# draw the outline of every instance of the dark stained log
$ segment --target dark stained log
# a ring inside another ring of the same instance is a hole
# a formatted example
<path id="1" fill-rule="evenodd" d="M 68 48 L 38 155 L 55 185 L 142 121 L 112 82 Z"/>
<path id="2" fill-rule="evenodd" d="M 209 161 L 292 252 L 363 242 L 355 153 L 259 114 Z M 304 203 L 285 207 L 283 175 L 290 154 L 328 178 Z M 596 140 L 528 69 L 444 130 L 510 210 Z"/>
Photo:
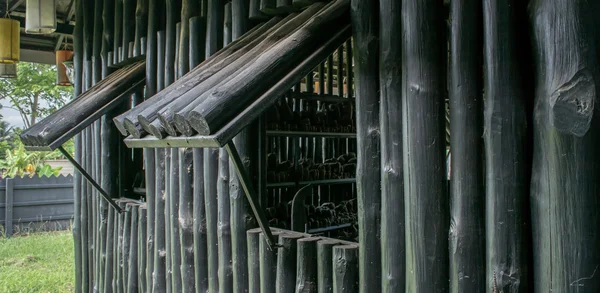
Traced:
<path id="1" fill-rule="evenodd" d="M 264 25 L 258 26 L 256 30 L 249 32 L 242 41 L 232 44 L 227 48 L 218 53 L 216 57 L 212 56 L 206 60 L 200 65 L 193 69 L 193 72 L 199 74 L 189 74 L 180 79 L 173 86 L 177 86 L 177 90 L 170 91 L 165 97 L 161 94 L 155 95 L 151 102 L 145 103 L 120 116 L 115 119 L 115 123 L 120 124 L 135 137 L 141 136 L 139 129 L 138 117 L 144 117 L 147 121 L 147 125 L 156 118 L 157 111 L 162 108 L 197 84 L 203 81 L 228 64 L 230 64 L 222 61 L 231 56 L 228 60 L 228 63 L 242 55 L 230 56 L 233 54 L 238 50 L 249 44 L 250 42 L 255 41 L 255 37 L 260 35 L 274 25 L 281 19 L 275 18 Z"/>
<path id="2" fill-rule="evenodd" d="M 115 213 L 115 221 L 116 223 L 115 228 L 114 245 L 114 258 L 113 285 L 113 292 L 123 292 L 123 276 L 122 272 L 123 266 L 123 259 L 122 255 L 123 247 L 123 231 L 124 213 Z M 119 198 L 117 202 L 122 209 L 126 208 L 125 205 Z"/>
<path id="3" fill-rule="evenodd" d="M 445 77 L 445 65 L 447 58 L 444 34 L 443 1 L 436 0 L 415 2 L 404 0 L 402 4 L 402 26 L 404 31 L 402 41 L 403 109 L 402 122 L 403 126 L 404 178 L 406 257 L 406 290 L 425 292 L 449 292 L 448 242 L 449 212 L 447 194 L 447 182 L 445 170 L 445 108 L 444 101 L 446 88 Z M 425 117 L 421 113 L 428 113 Z"/>
<path id="4" fill-rule="evenodd" d="M 486 292 L 502 292 L 506 293 L 529 292 L 528 284 L 527 263 L 530 257 L 526 247 L 527 238 L 526 233 L 527 222 L 526 205 L 529 194 L 529 176 L 530 164 L 527 152 L 528 139 L 526 106 L 528 95 L 521 74 L 526 67 L 518 57 L 523 51 L 523 43 L 517 39 L 520 28 L 518 14 L 523 14 L 525 7 L 518 1 L 505 1 L 485 0 L 483 4 L 484 26 L 484 87 L 485 91 L 484 108 L 484 137 L 486 172 L 486 278 L 487 284 Z M 427 221 L 432 223 L 432 218 L 428 217 Z"/>
<path id="5" fill-rule="evenodd" d="M 402 51 L 398 37 L 402 32 L 400 2 L 392 0 L 379 0 L 380 17 L 379 21 L 380 59 L 379 75 L 380 79 L 380 95 L 381 159 L 381 248 L 382 276 L 382 292 L 402 292 L 405 287 L 405 237 L 403 164 L 402 137 Z M 337 70 L 342 70 L 340 65 Z"/>
<path id="6" fill-rule="evenodd" d="M 297 261 L 296 284 L 295 293 L 317 293 L 318 289 L 317 272 L 318 272 L 317 247 L 317 242 L 321 239 L 317 237 L 309 237 L 297 241 Z"/>
<path id="7" fill-rule="evenodd" d="M 181 265 L 181 252 L 180 233 L 179 202 L 180 194 L 179 183 L 180 179 L 179 166 L 179 149 L 173 148 L 171 150 L 170 175 L 170 183 L 169 185 L 170 189 L 168 202 L 169 202 L 170 233 L 169 235 L 171 243 L 171 260 L 172 264 L 171 266 L 172 292 L 182 292 Z"/>
<path id="8" fill-rule="evenodd" d="M 113 63 L 115 64 L 120 62 L 122 53 L 121 51 L 123 42 L 122 44 L 123 34 L 122 35 L 123 27 L 123 0 L 114 0 L 114 35 L 113 42 L 114 46 L 113 50 L 114 58 Z"/>
<path id="9" fill-rule="evenodd" d="M 333 264 L 333 246 L 339 245 L 339 241 L 333 240 L 321 240 L 317 242 L 317 259 L 318 263 L 317 270 L 317 275 L 318 293 L 329 293 L 333 292 L 334 269 Z"/>
<path id="10" fill-rule="evenodd" d="M 171 162 L 172 148 L 167 148 L 165 154 L 165 171 L 166 169 L 165 177 L 165 212 L 163 215 L 165 223 L 165 245 L 166 259 L 165 257 L 166 265 L 166 292 L 172 292 L 173 282 L 173 270 L 172 266 L 173 262 L 172 243 L 171 239 L 172 235 L 171 228 L 172 230 L 171 219 L 171 203 L 172 199 L 171 188 L 171 181 L 172 177 L 171 174 L 173 171 L 171 167 L 172 160 Z"/>
<path id="11" fill-rule="evenodd" d="M 141 205 L 138 209 L 138 224 L 137 245 L 138 261 L 137 265 L 138 271 L 137 279 L 139 291 L 144 292 L 148 292 L 147 282 L 146 277 L 146 270 L 148 251 L 146 243 L 147 243 L 147 210 L 146 206 Z"/>
<path id="12" fill-rule="evenodd" d="M 94 12 L 93 16 L 94 20 L 93 35 L 93 46 L 92 57 L 93 75 L 92 79 L 94 84 L 98 82 L 103 78 L 102 73 L 102 56 L 103 32 L 103 1 L 96 0 L 94 3 Z"/>
<path id="13" fill-rule="evenodd" d="M 450 248 L 450 292 L 485 292 L 485 229 L 484 225 L 485 201 L 483 158 L 482 83 L 481 75 L 482 61 L 482 1 L 460 0 L 451 2 L 451 9 L 450 49 L 448 89 L 450 105 L 450 141 L 452 158 L 450 190 L 451 216 L 449 240 Z"/>
<path id="14" fill-rule="evenodd" d="M 249 0 L 249 17 L 248 15 L 249 20 L 253 21 L 254 22 L 263 21 L 269 18 L 268 17 L 268 16 L 261 12 L 260 9 L 261 4 L 261 0 Z"/>
<path id="15" fill-rule="evenodd" d="M 352 41 L 349 39 L 346 43 L 346 61 L 347 59 L 346 66 L 346 97 L 349 98 L 354 98 L 353 87 L 352 88 L 353 82 L 353 66 L 352 62 L 353 58 L 352 49 Z"/>
<path id="16" fill-rule="evenodd" d="M 226 150 L 222 147 L 219 151 L 219 163 L 218 167 L 219 171 L 217 190 L 217 210 L 218 218 L 217 227 L 218 249 L 218 268 L 219 292 L 226 293 L 233 293 L 233 272 L 231 248 L 232 244 L 230 224 L 230 210 L 229 187 L 229 158 Z M 242 215 L 233 215 L 237 217 Z"/>
<path id="17" fill-rule="evenodd" d="M 223 43 L 223 47 L 226 47 L 232 40 L 232 17 L 231 2 L 229 2 L 224 5 L 224 30 Z"/>
<path id="18" fill-rule="evenodd" d="M 181 4 L 181 0 L 166 0 L 166 29 L 165 52 L 165 86 L 168 86 L 174 82 L 176 74 L 175 69 L 175 57 L 177 49 L 176 39 L 177 35 L 176 25 L 180 17 L 180 13 L 179 4 Z"/>
<path id="19" fill-rule="evenodd" d="M 193 212 L 194 220 L 193 224 L 194 248 L 195 287 L 197 293 L 201 293 L 208 292 L 208 272 L 207 237 L 205 198 L 204 194 L 205 190 L 204 183 L 204 149 L 194 148 L 193 153 L 194 178 L 193 181 Z"/>
<path id="20" fill-rule="evenodd" d="M 218 243 L 217 228 L 218 214 L 217 210 L 218 208 L 217 191 L 218 171 L 219 149 L 204 149 L 204 188 L 205 204 L 206 226 L 207 249 L 208 263 L 207 265 L 209 292 L 218 292 L 219 287 L 218 286 Z"/>
<path id="21" fill-rule="evenodd" d="M 333 292 L 338 293 L 348 293 L 359 292 L 359 253 L 357 245 L 341 245 L 333 247 L 334 278 L 333 285 L 334 287 Z"/>
<path id="22" fill-rule="evenodd" d="M 262 232 L 259 236 L 260 270 L 260 293 L 275 293 L 276 291 L 277 262 L 279 249 L 275 249 L 271 250 L 267 242 L 265 235 Z M 275 238 L 282 232 L 274 231 L 272 233 Z"/>
<path id="23" fill-rule="evenodd" d="M 260 12 L 261 12 L 267 15 L 274 15 L 278 14 L 278 12 L 276 8 L 277 0 L 260 0 Z"/>
<path id="24" fill-rule="evenodd" d="M 156 149 L 155 152 L 156 179 L 155 184 L 156 197 L 155 204 L 155 228 L 154 251 L 154 265 L 152 279 L 152 292 L 166 292 L 166 255 L 165 212 L 165 205 L 166 187 L 165 183 L 166 173 L 165 159 L 166 149 Z M 161 50 L 164 31 L 158 32 L 158 56 L 161 56 Z M 163 58 L 159 58 L 158 68 L 161 73 L 161 64 L 160 60 Z M 162 88 L 158 87 L 159 91 Z"/>
<path id="25" fill-rule="evenodd" d="M 381 253 L 380 244 L 381 190 L 379 112 L 379 66 L 378 22 L 379 16 L 376 1 L 362 0 L 352 0 L 352 22 L 354 46 L 354 59 L 356 79 L 356 116 L 357 138 L 357 163 L 356 174 L 357 202 L 362 208 L 358 209 L 359 243 L 359 266 L 360 292 L 380 291 L 381 285 Z"/>
<path id="26" fill-rule="evenodd" d="M 223 42 L 223 33 L 224 11 L 224 0 L 207 0 L 208 4 L 207 23 L 206 46 L 206 58 L 214 54 L 222 48 Z"/>
<path id="27" fill-rule="evenodd" d="M 194 238 L 193 227 L 194 223 L 193 206 L 193 179 L 194 181 L 193 149 L 188 148 L 178 149 L 179 153 L 179 173 L 180 177 L 179 182 L 179 218 L 181 261 L 181 288 L 182 292 L 195 292 L 195 279 L 194 256 Z"/>
<path id="28" fill-rule="evenodd" d="M 247 251 L 248 255 L 247 259 L 248 265 L 248 293 L 260 293 L 260 240 L 260 234 L 262 230 L 261 228 L 255 228 L 247 231 Z"/>
<path id="29" fill-rule="evenodd" d="M 125 292 L 138 292 L 138 236 L 138 213 L 139 205 L 135 204 L 130 204 L 129 207 L 130 220 L 129 223 L 129 238 L 124 239 L 125 241 L 129 241 L 128 249 L 127 268 L 126 277 L 127 275 L 127 288 Z"/>
<path id="30" fill-rule="evenodd" d="M 276 10 L 278 14 L 282 14 L 289 13 L 295 10 L 294 9 L 294 8 L 292 0 L 276 0 Z"/>
<path id="31" fill-rule="evenodd" d="M 600 197 L 598 143 L 600 136 L 597 101 L 598 73 L 598 36 L 597 32 L 599 6 L 597 2 L 574 1 L 532 1 L 529 6 L 530 20 L 533 26 L 535 73 L 534 139 L 531 196 L 531 209 L 533 236 L 533 288 L 530 292 L 597 292 L 600 287 L 600 280 L 598 276 L 600 236 L 597 232 L 600 225 Z"/>
<path id="32" fill-rule="evenodd" d="M 181 15 L 181 28 L 179 42 L 179 54 L 178 67 L 179 71 L 178 76 L 181 77 L 190 70 L 189 58 L 190 54 L 190 21 L 189 23 L 190 18 L 195 17 L 200 15 L 200 1 L 196 0 L 183 0 L 182 4 Z"/>
<path id="33" fill-rule="evenodd" d="M 175 51 L 175 57 L 174 61 L 175 63 L 174 68 L 175 72 L 174 81 L 178 80 L 180 77 L 180 73 L 182 73 L 179 69 L 179 49 L 181 42 L 180 44 L 181 30 L 181 22 L 176 23 L 176 31 L 175 29 L 176 35 L 175 42 L 176 46 Z M 186 46 L 190 44 L 186 43 L 185 43 Z M 187 61 L 186 59 L 186 65 L 187 63 L 188 59 Z"/>
<path id="34" fill-rule="evenodd" d="M 122 292 L 129 292 L 129 283 L 130 255 L 131 251 L 130 249 L 131 243 L 132 227 L 132 223 L 133 213 L 132 208 L 127 201 L 123 201 L 126 212 L 124 213 L 122 226 L 123 228 L 123 235 L 121 240 L 121 260 L 122 266 L 120 278 L 121 278 L 120 282 L 121 284 Z"/>
<path id="35" fill-rule="evenodd" d="M 83 251 L 84 247 L 83 243 L 83 226 L 82 211 L 83 191 L 82 187 L 83 181 L 82 175 L 78 172 L 74 172 L 73 184 L 74 210 L 72 230 L 74 243 L 75 279 L 75 292 L 82 290 L 84 276 L 83 275 Z M 82 93 L 83 77 L 83 24 L 82 1 L 76 1 L 76 19 L 79 24 L 75 26 L 74 30 L 73 41 L 74 54 L 73 61 L 75 69 L 74 94 L 75 99 Z M 75 138 L 74 144 L 75 148 L 75 158 L 81 165 L 82 161 L 83 148 L 82 144 L 83 140 L 83 136 L 80 132 Z"/>
<path id="36" fill-rule="evenodd" d="M 189 22 L 190 30 L 190 55 L 189 59 L 190 63 L 190 68 L 194 68 L 204 60 L 205 56 L 205 49 L 206 27 L 206 23 L 205 18 L 199 16 L 190 18 Z"/>
<path id="37" fill-rule="evenodd" d="M 146 51 L 146 100 L 157 93 L 157 65 L 158 61 L 157 52 L 157 36 L 159 15 L 163 12 L 159 10 L 159 2 L 163 0 L 148 0 L 148 21 L 146 42 L 147 40 Z"/>
<path id="38" fill-rule="evenodd" d="M 143 38 L 147 36 L 148 24 L 148 8 L 149 0 L 137 0 L 135 11 L 135 21 L 134 44 L 134 56 L 146 55 L 146 50 L 141 49 L 146 45 L 143 45 Z"/>
<path id="39" fill-rule="evenodd" d="M 312 4 L 319 1 L 320 0 L 293 0 L 293 6 L 296 8 L 303 8 Z"/>
<path id="40" fill-rule="evenodd" d="M 105 244 L 106 252 L 106 257 L 104 279 L 99 281 L 101 281 L 104 283 L 104 292 L 113 292 L 113 284 L 114 280 L 113 275 L 115 262 L 114 261 L 114 252 L 115 248 L 114 244 L 114 240 L 117 236 L 115 233 L 116 221 L 115 209 L 109 207 L 108 211 L 107 222 L 107 229 L 106 246 Z"/>
<path id="41" fill-rule="evenodd" d="M 277 293 L 295 292 L 296 278 L 297 252 L 297 241 L 303 237 L 305 237 L 301 234 L 292 233 L 288 234 L 285 233 L 280 235 L 278 243 L 281 247 L 275 248 L 278 250 L 277 257 L 276 288 Z"/>
<path id="42" fill-rule="evenodd" d="M 123 27 L 122 32 L 122 40 L 123 60 L 130 58 L 133 54 L 133 48 L 130 44 L 134 43 L 135 39 L 136 27 L 136 4 L 137 0 L 122 0 L 123 9 L 122 12 L 122 23 Z"/>
<path id="43" fill-rule="evenodd" d="M 201 103 L 190 112 L 186 118 L 193 128 L 201 134 L 208 134 L 212 133 L 245 108 L 250 102 L 278 81 L 267 77 L 284 75 L 293 69 L 294 65 L 310 55 L 315 45 L 321 45 L 338 31 L 344 24 L 348 23 L 349 1 L 342 0 L 333 3 L 307 22 L 297 31 L 274 46 L 255 60 L 255 62 L 222 86 L 218 87 Z M 329 28 L 325 33 L 323 27 Z M 239 84 L 242 80 L 244 84 Z"/>

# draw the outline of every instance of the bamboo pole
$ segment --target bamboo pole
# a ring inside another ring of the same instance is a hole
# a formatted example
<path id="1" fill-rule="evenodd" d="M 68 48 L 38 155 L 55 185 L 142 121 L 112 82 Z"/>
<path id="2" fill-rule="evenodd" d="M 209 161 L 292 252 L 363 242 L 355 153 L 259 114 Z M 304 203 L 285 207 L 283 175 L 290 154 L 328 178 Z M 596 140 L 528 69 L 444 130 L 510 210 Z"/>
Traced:
<path id="1" fill-rule="evenodd" d="M 352 17 L 356 78 L 356 115 L 357 137 L 357 167 L 356 171 L 357 197 L 357 204 L 364 208 L 358 209 L 359 245 L 359 266 L 360 292 L 380 291 L 381 285 L 381 252 L 378 237 L 380 227 L 381 185 L 380 163 L 379 106 L 379 88 L 378 51 L 379 45 L 377 41 L 378 31 L 377 19 L 379 18 L 376 1 L 362 0 L 352 0 Z"/>
<path id="2" fill-rule="evenodd" d="M 591 117 L 598 115 L 597 107 L 591 105 L 598 94 L 596 77 L 598 71 L 597 52 L 599 38 L 591 33 L 598 24 L 597 14 L 600 8 L 597 2 L 557 1 L 552 2 L 532 1 L 528 7 L 533 28 L 535 72 L 534 140 L 534 151 L 531 194 L 532 198 L 533 258 L 533 292 L 594 292 L 600 288 L 600 280 L 597 276 L 600 239 L 593 227 L 600 227 L 600 217 L 597 212 L 600 205 L 598 198 L 599 183 L 597 179 L 600 169 L 597 147 L 599 136 L 598 120 Z M 574 101 L 578 101 L 580 108 L 575 108 Z"/>
<path id="3" fill-rule="evenodd" d="M 359 253 L 357 245 L 341 245 L 333 247 L 334 276 L 333 285 L 333 292 L 338 293 L 348 293 L 359 292 L 359 286 L 358 282 L 359 278 Z"/>
<path id="4" fill-rule="evenodd" d="M 405 289 L 405 228 L 402 135 L 402 48 L 397 40 L 398 33 L 402 32 L 400 3 L 393 0 L 380 0 L 380 34 L 379 32 L 381 58 L 379 70 L 380 80 L 380 95 L 381 159 L 381 247 L 382 277 L 382 292 L 398 292 Z"/>
<path id="5" fill-rule="evenodd" d="M 260 293 L 260 243 L 260 234 L 262 229 L 258 228 L 254 228 L 247 231 L 247 236 L 248 266 L 248 293 Z"/>
<path id="6" fill-rule="evenodd" d="M 231 232 L 230 217 L 229 179 L 229 158 L 226 150 L 222 147 L 219 151 L 219 172 L 217 188 L 217 207 L 218 221 L 217 225 L 218 255 L 218 268 L 219 292 L 226 293 L 233 293 L 233 276 Z"/>
<path id="7" fill-rule="evenodd" d="M 297 240 L 297 260 L 296 283 L 295 293 L 318 293 L 318 263 L 317 244 L 321 238 L 315 237 L 310 237 Z"/>
<path id="8" fill-rule="evenodd" d="M 483 174 L 483 142 L 480 136 L 483 132 L 482 110 L 482 80 L 480 79 L 482 62 L 482 2 L 465 0 L 451 2 L 450 59 L 448 94 L 450 103 L 450 141 L 452 158 L 450 190 L 451 212 L 450 241 L 450 291 L 454 293 L 463 292 L 485 292 L 485 233 L 484 222 L 485 206 Z"/>
<path id="9" fill-rule="evenodd" d="M 193 212 L 194 218 L 194 226 L 193 230 L 194 240 L 194 255 L 195 277 L 195 287 L 197 293 L 203 293 L 208 291 L 208 262 L 207 239 L 206 212 L 205 208 L 204 163 L 204 149 L 195 148 L 193 151 L 194 179 L 193 197 L 194 208 Z"/>
<path id="10" fill-rule="evenodd" d="M 204 187 L 206 223 L 207 249 L 208 263 L 207 267 L 209 292 L 218 292 L 219 288 L 218 277 L 218 264 L 219 264 L 217 227 L 218 215 L 217 208 L 218 210 L 217 189 L 218 171 L 219 149 L 204 149 Z"/>
<path id="11" fill-rule="evenodd" d="M 125 292 L 131 293 L 132 292 L 138 292 L 138 245 L 137 247 L 139 234 L 138 233 L 138 214 L 139 204 L 128 204 L 129 208 L 128 216 L 129 220 L 129 238 L 125 238 L 124 241 L 129 242 L 128 247 L 127 270 L 126 274 L 127 278 L 126 280 L 127 284 Z"/>
<path id="12" fill-rule="evenodd" d="M 321 240 L 317 242 L 317 259 L 318 263 L 317 270 L 317 275 L 318 293 L 329 293 L 333 292 L 334 269 L 333 262 L 333 246 L 339 245 L 339 241 L 333 240 Z"/>
<path id="13" fill-rule="evenodd" d="M 195 278 L 194 255 L 194 244 L 193 225 L 194 219 L 193 208 L 194 210 L 193 193 L 194 168 L 193 161 L 193 149 L 188 148 L 178 149 L 179 153 L 179 205 L 180 246 L 181 262 L 181 288 L 182 292 L 195 292 Z"/>
<path id="14" fill-rule="evenodd" d="M 276 280 L 275 284 L 277 293 L 295 292 L 296 278 L 297 252 L 297 241 L 303 237 L 305 237 L 301 234 L 284 234 L 279 235 L 279 240 L 278 244 L 282 247 L 278 247 L 277 260 L 277 265 Z"/>
<path id="15" fill-rule="evenodd" d="M 486 172 L 486 266 L 487 292 L 502 292 L 506 293 L 529 292 L 528 284 L 527 265 L 529 253 L 526 248 L 526 230 L 527 216 L 525 212 L 529 191 L 529 167 L 527 148 L 528 143 L 527 116 L 525 107 L 527 92 L 520 76 L 524 67 L 518 66 L 522 61 L 519 56 L 522 44 L 517 38 L 518 13 L 525 13 L 525 7 L 518 1 L 493 1 L 487 0 L 483 2 L 484 26 L 484 87 L 485 91 L 484 114 L 484 137 Z"/>
<path id="16" fill-rule="evenodd" d="M 445 88 L 445 69 L 446 51 L 442 48 L 445 43 L 443 31 L 442 2 L 433 0 L 420 2 L 402 1 L 402 26 L 408 30 L 403 34 L 403 73 L 403 114 L 404 176 L 406 235 L 406 267 L 406 288 L 410 291 L 418 290 L 425 292 L 447 292 L 449 275 L 448 258 L 448 239 L 449 215 L 447 195 L 447 179 L 445 171 L 445 108 L 444 104 Z M 426 257 L 434 255 L 433 261 Z M 425 117 L 419 113 L 430 113 Z M 423 147 L 423 142 L 427 142 L 427 147 Z"/>

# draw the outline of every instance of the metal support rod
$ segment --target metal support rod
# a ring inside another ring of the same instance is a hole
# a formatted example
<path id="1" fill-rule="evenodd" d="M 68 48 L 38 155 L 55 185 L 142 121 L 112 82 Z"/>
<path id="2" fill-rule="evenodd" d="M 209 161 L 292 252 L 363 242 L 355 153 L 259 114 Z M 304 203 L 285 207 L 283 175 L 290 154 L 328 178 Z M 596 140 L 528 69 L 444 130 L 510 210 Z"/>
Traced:
<path id="1" fill-rule="evenodd" d="M 96 188 L 105 200 L 115 209 L 120 213 L 122 213 L 125 211 L 109 196 L 107 192 L 103 190 L 99 184 L 92 178 L 74 158 L 61 146 L 59 146 L 58 149 L 73 165 L 85 178 L 90 184 Z"/>
<path id="2" fill-rule="evenodd" d="M 247 173 L 233 141 L 229 141 L 225 146 L 228 153 L 244 190 L 248 201 L 262 231 L 266 237 L 267 243 L 271 250 L 279 246 L 275 241 L 274 238 L 262 209 L 256 198 L 256 193 L 252 187 L 250 178 Z"/>

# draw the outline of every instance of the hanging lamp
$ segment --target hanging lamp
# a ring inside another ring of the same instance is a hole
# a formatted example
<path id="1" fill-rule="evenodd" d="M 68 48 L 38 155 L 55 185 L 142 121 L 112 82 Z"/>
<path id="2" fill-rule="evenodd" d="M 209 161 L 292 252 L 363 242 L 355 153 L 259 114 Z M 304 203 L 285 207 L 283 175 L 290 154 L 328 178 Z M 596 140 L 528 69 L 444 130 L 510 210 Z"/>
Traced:
<path id="1" fill-rule="evenodd" d="M 56 29 L 57 24 L 56 19 L 56 0 L 27 0 L 26 5 L 26 19 L 25 32 L 29 34 L 48 34 L 53 33 Z"/>
<path id="2" fill-rule="evenodd" d="M 73 52 L 65 48 L 62 50 L 57 50 L 55 56 L 56 54 L 57 77 L 56 85 L 63 86 L 72 86 L 72 82 L 69 78 L 66 65 L 68 61 L 72 59 Z"/>
<path id="3" fill-rule="evenodd" d="M 19 62 L 20 56 L 20 23 L 16 20 L 10 19 L 10 16 L 8 8 L 8 1 L 6 1 L 6 11 L 5 18 L 0 18 L 0 64 L 15 64 Z"/>
<path id="4" fill-rule="evenodd" d="M 16 78 L 17 76 L 17 64 L 6 64 L 0 63 L 0 78 Z"/>

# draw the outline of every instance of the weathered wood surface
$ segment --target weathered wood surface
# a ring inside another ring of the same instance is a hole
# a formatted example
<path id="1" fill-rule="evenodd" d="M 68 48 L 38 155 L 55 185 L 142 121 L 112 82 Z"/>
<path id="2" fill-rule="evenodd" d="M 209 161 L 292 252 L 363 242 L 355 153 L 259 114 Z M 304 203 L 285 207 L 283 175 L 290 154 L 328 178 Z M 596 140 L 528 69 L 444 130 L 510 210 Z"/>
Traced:
<path id="1" fill-rule="evenodd" d="M 403 114 L 404 176 L 405 215 L 406 223 L 406 290 L 424 292 L 449 292 L 448 241 L 449 213 L 447 194 L 447 182 L 445 170 L 445 110 L 444 101 L 446 89 L 445 68 L 447 53 L 444 49 L 444 27 L 442 11 L 442 1 L 431 0 L 418 2 L 410 1 L 402 1 L 402 26 L 405 30 L 402 41 L 403 58 L 402 71 Z"/>
<path id="2" fill-rule="evenodd" d="M 360 292 L 379 291 L 381 287 L 381 252 L 379 239 L 381 215 L 381 193 L 379 111 L 379 62 L 378 58 L 379 52 L 377 39 L 378 35 L 378 13 L 376 1 L 364 0 L 352 0 L 352 20 L 353 32 L 356 82 L 355 86 L 356 94 L 357 160 L 356 176 L 357 180 L 357 204 L 365 208 L 358 209 L 359 243 L 363 244 L 359 247 L 360 285 Z M 324 89 L 320 82 L 320 94 Z"/>
<path id="3" fill-rule="evenodd" d="M 218 278 L 218 267 L 219 265 L 217 225 L 218 219 L 218 205 L 217 192 L 218 171 L 219 149 L 204 149 L 204 186 L 206 225 L 207 251 L 208 255 L 208 266 L 207 264 L 209 292 L 218 292 L 219 285 Z"/>
<path id="4" fill-rule="evenodd" d="M 190 53 L 189 61 L 190 63 L 189 68 L 193 69 L 205 59 L 205 50 L 206 28 L 206 19 L 200 16 L 196 16 L 189 19 L 190 33 L 189 39 Z"/>
<path id="5" fill-rule="evenodd" d="M 571 1 L 532 1 L 529 6 L 530 20 L 533 26 L 535 76 L 534 139 L 531 197 L 531 210 L 533 233 L 533 288 L 530 292 L 597 292 L 600 287 L 598 273 L 600 237 L 594 227 L 600 227 L 600 199 L 598 143 L 600 137 L 597 106 L 598 82 L 598 35 L 593 33 L 600 22 L 597 17 L 600 7 L 597 2 Z"/>
<path id="6" fill-rule="evenodd" d="M 260 293 L 276 293 L 276 280 L 278 261 L 278 249 L 271 250 L 268 245 L 266 237 L 264 233 L 260 233 L 259 237 L 260 271 Z M 274 231 L 272 233 L 274 237 L 278 237 L 278 235 L 282 233 Z"/>
<path id="7" fill-rule="evenodd" d="M 486 292 L 502 292 L 506 293 L 529 292 L 527 266 L 529 256 L 526 245 L 526 225 L 528 221 L 525 211 L 529 195 L 530 173 L 528 146 L 530 138 L 527 129 L 526 103 L 528 103 L 528 92 L 523 81 L 526 61 L 519 57 L 525 51 L 517 38 L 521 27 L 518 23 L 525 12 L 525 5 L 519 1 L 506 1 L 484 0 L 483 5 L 484 27 L 484 87 L 485 91 L 484 108 L 484 139 L 486 170 L 486 279 L 487 283 Z"/>
<path id="8" fill-rule="evenodd" d="M 194 0 L 183 0 L 181 12 L 181 28 L 179 42 L 180 42 L 179 46 L 178 75 L 180 77 L 182 76 L 190 70 L 189 56 L 192 49 L 189 47 L 190 41 L 190 19 L 200 15 L 200 1 Z"/>
<path id="9" fill-rule="evenodd" d="M 260 293 L 260 234 L 262 230 L 261 228 L 255 228 L 247 231 L 247 236 L 248 268 L 248 293 Z"/>
<path id="10" fill-rule="evenodd" d="M 450 189 L 450 230 L 449 234 L 450 278 L 450 292 L 484 292 L 486 280 L 485 269 L 485 201 L 483 152 L 482 85 L 482 15 L 483 11 L 482 2 L 477 0 L 460 0 L 451 2 L 450 9 L 451 16 L 450 37 L 450 53 L 448 86 L 450 115 L 451 174 Z"/>
<path id="11" fill-rule="evenodd" d="M 137 0 L 135 11 L 135 23 L 134 46 L 134 56 L 146 55 L 146 46 L 147 45 L 143 44 L 146 36 L 147 36 L 148 24 L 148 8 L 149 0 Z"/>
<path id="12" fill-rule="evenodd" d="M 179 173 L 180 177 L 179 182 L 179 229 L 181 261 L 181 288 L 182 292 L 195 292 L 195 276 L 194 253 L 194 235 L 193 230 L 194 222 L 193 207 L 194 203 L 193 186 L 194 175 L 193 154 L 193 149 L 189 148 L 178 149 L 179 155 Z"/>
<path id="13" fill-rule="evenodd" d="M 318 13 L 318 17 L 314 17 L 306 22 L 300 29 L 259 56 L 252 65 L 248 67 L 222 86 L 217 87 L 206 99 L 186 115 L 186 119 L 197 132 L 204 135 L 213 133 L 239 113 L 258 96 L 276 83 L 277 79 L 267 78 L 271 76 L 277 76 L 286 74 L 294 68 L 297 63 L 310 55 L 315 45 L 321 45 L 349 22 L 349 1 L 337 1 L 328 6 Z M 328 27 L 327 33 L 323 32 L 322 27 Z"/>
<path id="14" fill-rule="evenodd" d="M 229 157 L 225 148 L 220 148 L 219 153 L 217 195 L 217 218 L 218 258 L 218 268 L 219 292 L 228 293 L 233 293 L 233 277 L 232 254 L 232 242 L 230 224 L 230 208 L 229 185 L 230 174 L 229 169 Z"/>
<path id="15" fill-rule="evenodd" d="M 127 224 L 129 227 L 127 230 L 129 234 L 129 238 L 123 240 L 129 242 L 127 249 L 128 256 L 127 260 L 127 270 L 126 274 L 127 278 L 126 280 L 127 284 L 125 292 L 137 292 L 139 288 L 138 279 L 138 216 L 139 204 L 130 204 L 128 209 L 129 209 L 130 216 L 127 216 L 130 218 Z"/>
<path id="16" fill-rule="evenodd" d="M 166 205 L 165 207 L 166 185 L 166 168 L 165 164 L 166 152 L 168 150 L 162 149 L 156 149 L 155 152 L 156 179 L 155 184 L 156 197 L 155 204 L 155 225 L 154 254 L 154 264 L 152 280 L 153 292 L 166 292 L 166 250 L 165 219 Z M 161 56 L 162 38 L 162 31 L 158 36 L 159 52 L 158 56 Z M 162 64 L 159 61 L 159 72 Z"/>
<path id="17" fill-rule="evenodd" d="M 204 149 L 194 148 L 193 151 L 193 157 L 194 175 L 193 182 L 194 186 L 193 191 L 193 210 L 194 220 L 193 224 L 194 248 L 195 287 L 197 293 L 203 293 L 208 291 L 208 262 L 207 239 L 206 213 L 205 206 L 204 165 Z"/>
<path id="18" fill-rule="evenodd" d="M 147 221 L 148 217 L 147 213 L 147 209 L 145 205 L 141 205 L 138 209 L 138 223 L 137 246 L 138 259 L 137 266 L 138 272 L 137 279 L 139 291 L 144 292 L 149 292 L 146 272 L 147 259 L 148 255 L 147 242 Z"/>
<path id="19" fill-rule="evenodd" d="M 277 263 L 276 280 L 275 284 L 277 293 L 295 292 L 296 279 L 297 251 L 297 241 L 304 236 L 297 234 L 288 234 L 284 233 L 279 236 L 278 244 L 282 247 L 274 248 L 278 250 L 277 255 Z"/>
<path id="20" fill-rule="evenodd" d="M 316 237 L 309 237 L 297 240 L 297 259 L 296 282 L 295 293 L 318 293 L 318 263 L 317 244 L 320 238 Z"/>
<path id="21" fill-rule="evenodd" d="M 180 179 L 179 166 L 179 149 L 174 148 L 170 149 L 171 153 L 170 174 L 169 172 L 170 179 L 169 204 L 168 211 L 170 230 L 169 236 L 171 243 L 171 272 L 172 292 L 182 292 L 181 269 L 181 250 L 180 235 L 179 198 L 180 193 L 179 184 Z"/>
<path id="22" fill-rule="evenodd" d="M 329 293 L 333 292 L 334 273 L 333 256 L 333 247 L 339 244 L 339 242 L 334 240 L 320 240 L 317 244 L 317 258 L 318 264 L 317 268 L 318 288 L 318 293 Z"/>
<path id="23" fill-rule="evenodd" d="M 341 245 L 333 247 L 333 261 L 334 269 L 333 292 L 338 293 L 353 293 L 359 292 L 359 253 L 357 245 L 352 244 L 350 245 Z"/>

